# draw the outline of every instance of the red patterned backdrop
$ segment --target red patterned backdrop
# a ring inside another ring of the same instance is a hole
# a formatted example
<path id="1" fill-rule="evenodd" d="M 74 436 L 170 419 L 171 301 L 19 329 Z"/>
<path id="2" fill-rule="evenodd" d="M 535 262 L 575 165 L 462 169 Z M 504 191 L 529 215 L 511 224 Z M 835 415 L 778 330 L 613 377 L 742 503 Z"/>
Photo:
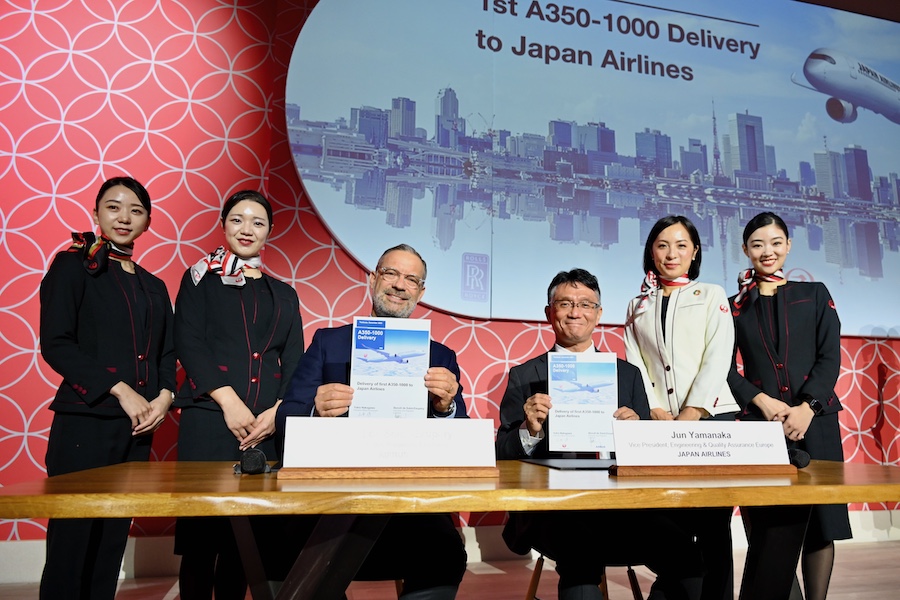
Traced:
<path id="1" fill-rule="evenodd" d="M 315 1 L 162 0 L 154 3 L 99 0 L 43 0 L 39 3 L 7 1 L 0 10 L 0 144 L 0 243 L 8 264 L 0 288 L 0 486 L 42 477 L 51 414 L 47 408 L 60 378 L 40 358 L 38 347 L 38 287 L 53 254 L 68 245 L 68 232 L 91 229 L 90 207 L 99 184 L 108 177 L 128 172 L 146 184 L 155 202 L 151 230 L 138 241 L 137 261 L 166 280 L 173 298 L 183 269 L 221 241 L 217 216 L 222 199 L 240 188 L 263 187 L 276 205 L 275 230 L 263 260 L 272 274 L 296 286 L 308 339 L 317 328 L 344 323 L 368 308 L 363 270 L 337 246 L 310 206 L 293 165 L 285 132 L 284 85 L 293 43 Z M 900 340 L 845 338 L 839 390 L 847 408 L 841 415 L 848 461 L 898 464 Z M 463 319 L 422 308 L 415 315 L 433 319 L 433 336 L 458 351 L 466 400 L 474 417 L 497 419 L 507 369 L 547 349 L 553 337 L 543 324 Z M 0 521 L 0 540 L 42 539 L 43 521 Z M 177 418 L 173 413 L 153 443 L 155 460 L 174 460 Z M 623 354 L 622 328 L 606 325 L 595 336 L 600 347 Z M 157 534 L 171 527 L 168 521 L 141 520 L 137 531 Z M 498 523 L 502 515 L 462 515 L 467 524 Z M 624 314 L 623 307 L 608 307 L 608 315 Z M 384 248 L 404 240 L 384 239 Z M 590 265 L 560 264 L 561 268 Z"/>

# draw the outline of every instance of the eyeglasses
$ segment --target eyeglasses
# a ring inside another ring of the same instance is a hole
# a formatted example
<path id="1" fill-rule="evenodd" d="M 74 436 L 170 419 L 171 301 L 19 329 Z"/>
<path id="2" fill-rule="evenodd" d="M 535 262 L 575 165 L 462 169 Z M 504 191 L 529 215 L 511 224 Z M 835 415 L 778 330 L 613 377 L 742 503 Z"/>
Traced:
<path id="1" fill-rule="evenodd" d="M 386 283 L 391 284 L 396 283 L 402 275 L 405 287 L 411 287 L 420 288 L 424 286 L 425 280 L 414 275 L 408 274 L 403 274 L 394 269 L 385 267 L 378 268 L 378 273 Z"/>
<path id="2" fill-rule="evenodd" d="M 557 310 L 562 311 L 570 311 L 573 307 L 577 307 L 579 310 L 587 312 L 597 310 L 600 306 L 600 304 L 595 302 L 585 301 L 574 302 L 569 300 L 556 300 L 552 302 L 552 306 Z"/>

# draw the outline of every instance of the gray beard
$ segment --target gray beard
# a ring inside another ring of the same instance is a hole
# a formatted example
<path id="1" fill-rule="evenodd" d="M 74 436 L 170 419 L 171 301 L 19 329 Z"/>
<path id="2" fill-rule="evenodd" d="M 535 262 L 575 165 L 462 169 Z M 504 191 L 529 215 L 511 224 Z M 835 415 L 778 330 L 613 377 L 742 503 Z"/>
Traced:
<path id="1" fill-rule="evenodd" d="M 380 296 L 373 298 L 373 311 L 376 317 L 381 317 L 408 318 L 414 310 L 415 306 L 414 304 L 410 305 L 403 309 L 392 309 L 385 305 L 381 297 Z"/>

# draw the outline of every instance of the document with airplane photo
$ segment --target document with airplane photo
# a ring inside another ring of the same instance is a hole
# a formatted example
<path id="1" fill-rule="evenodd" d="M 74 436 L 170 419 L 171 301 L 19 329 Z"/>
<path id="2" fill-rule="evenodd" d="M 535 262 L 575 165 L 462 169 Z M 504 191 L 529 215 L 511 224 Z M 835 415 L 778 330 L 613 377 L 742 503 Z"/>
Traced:
<path id="1" fill-rule="evenodd" d="M 430 363 L 430 321 L 426 319 L 355 317 L 353 325 L 350 384 L 354 391 L 349 417 L 376 418 L 427 418 L 428 392 L 424 385 L 424 377 Z"/>
<path id="2" fill-rule="evenodd" d="M 592 452 L 605 452 L 614 450 L 612 427 L 613 415 L 618 406 L 616 363 L 616 355 L 612 353 L 591 352 L 587 353 L 573 353 L 551 352 L 548 356 L 548 392 L 553 406 L 549 413 L 549 446 L 551 451 Z"/>

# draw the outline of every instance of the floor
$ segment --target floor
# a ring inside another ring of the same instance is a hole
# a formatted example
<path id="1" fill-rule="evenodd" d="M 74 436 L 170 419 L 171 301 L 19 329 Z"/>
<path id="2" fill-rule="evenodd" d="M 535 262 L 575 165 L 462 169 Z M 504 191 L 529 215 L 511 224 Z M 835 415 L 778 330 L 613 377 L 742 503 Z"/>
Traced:
<path id="1" fill-rule="evenodd" d="M 828 600 L 859 600 L 897 598 L 900 594 L 900 541 L 876 543 L 856 543 L 839 545 Z M 522 600 L 533 572 L 534 561 L 518 560 L 492 563 L 471 563 L 457 596 L 462 600 Z M 175 600 L 179 599 L 176 577 L 151 579 L 124 580 L 121 584 L 115 600 Z M 348 592 L 348 600 L 396 600 L 394 582 L 354 582 Z M 610 597 L 614 600 L 631 600 L 625 568 L 613 568 L 608 572 Z M 31 600 L 37 597 L 37 584 L 11 585 L 0 585 L 0 598 L 7 600 Z M 556 600 L 556 575 L 549 560 L 543 569 L 537 596 L 542 600 Z M 648 592 L 653 575 L 641 566 L 636 569 L 644 594 Z M 739 583 L 744 552 L 739 550 L 735 554 L 736 579 Z"/>

